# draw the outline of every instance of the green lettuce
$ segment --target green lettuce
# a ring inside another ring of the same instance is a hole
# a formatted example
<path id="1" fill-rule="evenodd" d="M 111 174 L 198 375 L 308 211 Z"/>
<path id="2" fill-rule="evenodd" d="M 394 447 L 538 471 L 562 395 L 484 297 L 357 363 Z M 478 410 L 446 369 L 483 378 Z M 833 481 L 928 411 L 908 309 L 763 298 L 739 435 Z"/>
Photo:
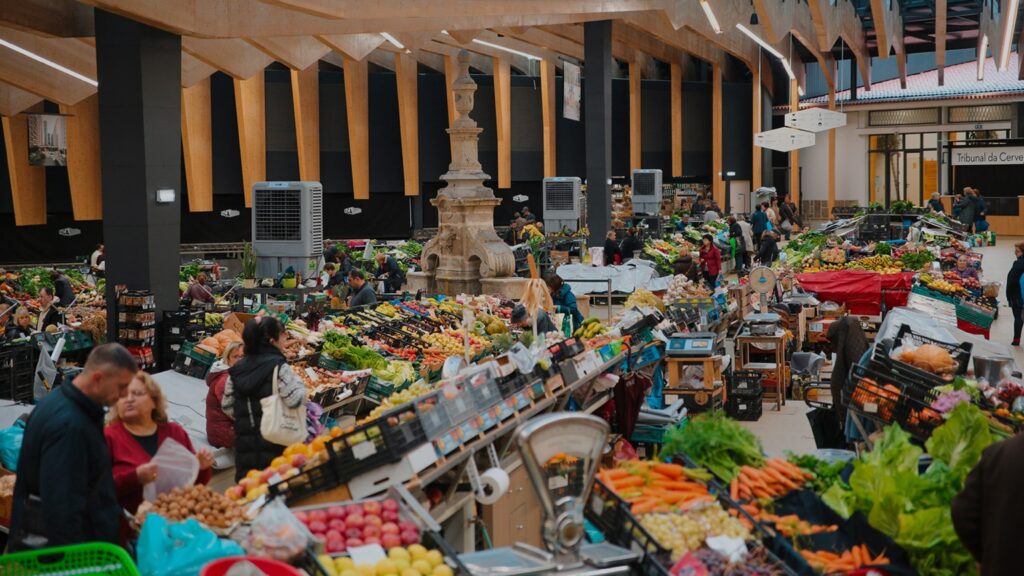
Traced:
<path id="1" fill-rule="evenodd" d="M 980 460 L 982 451 L 994 441 L 987 418 L 978 408 L 963 402 L 951 411 L 946 422 L 936 430 L 926 443 L 927 450 L 936 460 L 945 463 L 959 487 L 975 464 Z"/>

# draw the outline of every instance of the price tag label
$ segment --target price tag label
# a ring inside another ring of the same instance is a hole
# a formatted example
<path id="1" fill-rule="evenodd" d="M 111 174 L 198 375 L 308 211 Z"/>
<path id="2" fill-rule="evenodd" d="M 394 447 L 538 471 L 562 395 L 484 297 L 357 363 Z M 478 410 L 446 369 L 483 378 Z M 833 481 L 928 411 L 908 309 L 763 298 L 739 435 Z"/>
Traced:
<path id="1" fill-rule="evenodd" d="M 315 370 L 311 367 L 306 367 L 305 370 L 306 373 L 314 383 L 319 381 L 319 376 Z"/>
<path id="2" fill-rule="evenodd" d="M 878 413 L 878 404 L 873 402 L 866 402 L 863 406 L 864 411 L 870 413 Z"/>
<path id="3" fill-rule="evenodd" d="M 360 460 L 365 459 L 373 455 L 377 452 L 376 445 L 371 441 L 366 441 L 352 446 L 352 451 L 355 458 Z"/>

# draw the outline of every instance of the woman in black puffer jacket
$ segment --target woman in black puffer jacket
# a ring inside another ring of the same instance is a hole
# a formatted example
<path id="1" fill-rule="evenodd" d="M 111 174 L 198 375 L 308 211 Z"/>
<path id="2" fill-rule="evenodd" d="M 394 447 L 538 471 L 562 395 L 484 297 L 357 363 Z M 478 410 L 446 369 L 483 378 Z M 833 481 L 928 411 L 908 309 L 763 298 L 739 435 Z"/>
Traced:
<path id="1" fill-rule="evenodd" d="M 304 384 L 288 365 L 282 352 L 287 336 L 283 325 L 275 317 L 256 317 L 245 324 L 243 335 L 245 356 L 229 369 L 233 390 L 233 410 L 235 421 L 236 481 L 242 479 L 249 470 L 264 470 L 274 458 L 281 455 L 284 447 L 265 440 L 260 433 L 260 424 L 262 416 L 261 400 L 272 395 L 274 367 L 278 368 L 278 392 L 288 407 L 297 408 L 305 399 L 306 389 Z"/>

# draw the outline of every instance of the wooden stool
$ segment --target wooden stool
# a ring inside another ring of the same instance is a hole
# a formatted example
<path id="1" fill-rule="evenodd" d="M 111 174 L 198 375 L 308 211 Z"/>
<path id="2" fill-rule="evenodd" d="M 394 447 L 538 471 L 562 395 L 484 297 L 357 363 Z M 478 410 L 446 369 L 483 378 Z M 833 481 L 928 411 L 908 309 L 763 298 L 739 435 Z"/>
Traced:
<path id="1" fill-rule="evenodd" d="M 687 366 L 701 365 L 703 369 L 703 388 L 710 391 L 714 389 L 716 381 L 722 383 L 721 368 L 721 357 L 716 355 L 704 357 L 668 357 L 664 358 L 666 381 L 666 389 L 690 389 L 682 384 L 682 372 Z M 723 402 L 726 400 L 723 392 Z"/>

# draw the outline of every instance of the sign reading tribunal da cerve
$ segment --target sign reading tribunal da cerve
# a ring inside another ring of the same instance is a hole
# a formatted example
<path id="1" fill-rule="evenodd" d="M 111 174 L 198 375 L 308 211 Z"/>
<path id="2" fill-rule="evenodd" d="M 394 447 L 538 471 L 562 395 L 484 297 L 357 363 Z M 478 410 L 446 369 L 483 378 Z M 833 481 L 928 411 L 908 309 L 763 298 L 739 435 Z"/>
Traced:
<path id="1" fill-rule="evenodd" d="M 1024 165 L 1024 147 L 995 147 L 977 148 L 973 147 L 951 150 L 951 165 L 958 166 L 999 165 Z"/>

